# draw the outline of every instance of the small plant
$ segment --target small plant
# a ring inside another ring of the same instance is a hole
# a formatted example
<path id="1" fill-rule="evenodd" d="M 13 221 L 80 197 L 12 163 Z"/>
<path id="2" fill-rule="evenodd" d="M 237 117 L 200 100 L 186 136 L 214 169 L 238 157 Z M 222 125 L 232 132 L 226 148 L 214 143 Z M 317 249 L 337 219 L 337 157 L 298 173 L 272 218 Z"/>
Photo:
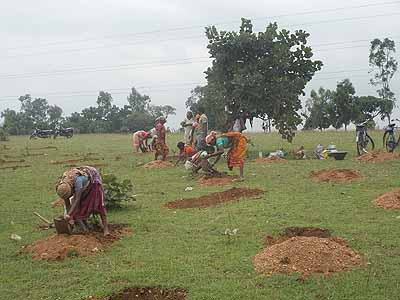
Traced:
<path id="1" fill-rule="evenodd" d="M 227 228 L 224 232 L 224 234 L 227 238 L 229 244 L 232 240 L 233 236 L 237 235 L 238 231 L 238 229 L 237 228 L 230 230 L 232 229 Z"/>
<path id="2" fill-rule="evenodd" d="M 122 181 L 118 181 L 116 175 L 107 174 L 102 176 L 103 180 L 104 189 L 105 197 L 105 202 L 106 208 L 110 209 L 121 208 L 122 202 L 128 202 L 137 200 L 132 196 L 133 189 L 133 185 L 130 180 L 126 179 Z"/>

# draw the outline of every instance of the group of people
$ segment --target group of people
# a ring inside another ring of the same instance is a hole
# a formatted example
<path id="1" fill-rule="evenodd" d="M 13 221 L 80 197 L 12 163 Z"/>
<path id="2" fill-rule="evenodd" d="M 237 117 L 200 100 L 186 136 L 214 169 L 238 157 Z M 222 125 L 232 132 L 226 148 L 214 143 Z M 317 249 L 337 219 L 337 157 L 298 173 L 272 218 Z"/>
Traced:
<path id="1" fill-rule="evenodd" d="M 218 134 L 214 131 L 208 132 L 208 118 L 201 109 L 194 118 L 193 113 L 189 111 L 185 119 L 181 124 L 184 129 L 184 142 L 179 142 L 177 146 L 179 150 L 179 157 L 177 163 L 184 160 L 186 169 L 191 170 L 196 173 L 201 170 L 207 174 L 214 175 L 220 173 L 214 168 L 223 155 L 227 150 L 227 163 L 230 170 L 237 166 L 240 170 L 240 180 L 244 180 L 244 163 L 247 147 L 247 138 L 241 133 L 245 128 L 244 120 L 239 119 L 233 123 L 230 131 L 226 133 Z"/>
<path id="2" fill-rule="evenodd" d="M 195 173 L 201 170 L 209 175 L 221 174 L 214 168 L 226 150 L 227 165 L 230 170 L 237 166 L 240 170 L 240 179 L 244 179 L 244 163 L 247 145 L 247 138 L 240 132 L 244 129 L 244 124 L 237 123 L 235 127 L 240 129 L 236 131 L 232 130 L 226 133 L 218 134 L 214 131 L 208 132 L 208 118 L 201 109 L 195 117 L 192 112 L 188 112 L 185 119 L 181 124 L 184 130 L 184 141 L 177 144 L 179 155 L 177 163 L 184 162 L 185 168 Z M 100 215 L 105 235 L 109 234 L 101 175 L 95 168 L 88 166 L 84 166 L 77 168 L 73 168 L 65 172 L 56 185 L 56 193 L 64 200 L 65 214 L 65 219 L 73 224 L 78 224 L 84 231 L 88 230 L 88 218 L 93 214 Z M 133 134 L 133 145 L 136 150 L 144 152 L 155 151 L 155 160 L 159 159 L 166 160 L 169 152 L 169 148 L 166 142 L 166 135 L 167 131 L 165 126 L 166 120 L 165 116 L 156 119 L 154 130 L 148 131 L 138 131 Z M 152 139 L 151 143 L 147 142 Z"/>
<path id="3" fill-rule="evenodd" d="M 139 151 L 144 152 L 154 151 L 155 155 L 155 160 L 159 159 L 166 160 L 167 156 L 168 156 L 169 150 L 168 146 L 166 142 L 166 133 L 167 131 L 165 126 L 166 120 L 165 116 L 161 116 L 156 119 L 155 123 L 155 127 L 150 131 L 138 131 L 133 134 L 133 147 L 138 153 Z M 149 143 L 150 138 L 151 142 Z"/>

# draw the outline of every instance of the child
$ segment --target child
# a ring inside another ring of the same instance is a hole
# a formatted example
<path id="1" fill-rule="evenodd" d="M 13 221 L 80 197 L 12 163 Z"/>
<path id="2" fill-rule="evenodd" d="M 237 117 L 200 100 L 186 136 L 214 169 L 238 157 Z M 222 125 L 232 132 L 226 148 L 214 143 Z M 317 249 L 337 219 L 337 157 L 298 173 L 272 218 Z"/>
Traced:
<path id="1" fill-rule="evenodd" d="M 177 148 L 179 149 L 178 159 L 176 163 L 177 166 L 180 161 L 185 161 L 196 153 L 193 147 L 189 145 L 182 142 L 180 142 L 177 144 Z"/>

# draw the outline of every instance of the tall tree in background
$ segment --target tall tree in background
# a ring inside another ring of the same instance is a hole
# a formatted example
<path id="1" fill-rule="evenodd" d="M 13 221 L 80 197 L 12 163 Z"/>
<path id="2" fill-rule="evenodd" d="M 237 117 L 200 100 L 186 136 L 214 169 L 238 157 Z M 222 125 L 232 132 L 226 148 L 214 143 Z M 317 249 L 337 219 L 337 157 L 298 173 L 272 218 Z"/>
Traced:
<path id="1" fill-rule="evenodd" d="M 127 99 L 129 104 L 132 111 L 133 112 L 146 112 L 148 109 L 151 101 L 150 97 L 146 95 L 142 95 L 133 87 L 132 86 L 131 92 Z"/>
<path id="2" fill-rule="evenodd" d="M 354 104 L 355 98 L 355 90 L 352 84 L 349 79 L 345 79 L 338 83 L 332 99 L 332 112 L 331 119 L 334 120 L 332 124 L 337 130 L 343 126 L 347 131 L 347 127 L 351 122 L 354 118 L 355 114 Z"/>
<path id="3" fill-rule="evenodd" d="M 322 130 L 330 127 L 331 123 L 330 112 L 334 93 L 321 87 L 317 92 L 312 89 L 310 97 L 306 102 L 306 108 L 308 112 L 305 123 L 304 129 L 317 129 Z"/>
<path id="4" fill-rule="evenodd" d="M 47 110 L 48 120 L 48 124 L 51 126 L 49 127 L 53 129 L 56 127 L 61 123 L 63 119 L 62 116 L 63 111 L 62 108 L 56 105 L 51 105 L 53 106 L 49 106 Z"/>
<path id="5" fill-rule="evenodd" d="M 382 41 L 379 39 L 374 39 L 371 43 L 369 58 L 369 63 L 372 69 L 373 77 L 370 81 L 372 85 L 381 87 L 377 91 L 379 96 L 384 100 L 382 104 L 382 119 L 387 118 L 390 123 L 390 116 L 395 105 L 395 97 L 390 88 L 390 82 L 397 70 L 398 64 L 394 57 L 395 49 L 395 42 L 390 39 L 386 38 Z"/>
<path id="6" fill-rule="evenodd" d="M 269 25 L 264 32 L 254 33 L 251 21 L 243 18 L 239 32 L 218 31 L 215 26 L 206 27 L 206 35 L 209 41 L 208 47 L 210 55 L 213 59 L 212 66 L 205 72 L 208 80 L 207 93 L 211 94 L 213 99 L 212 109 L 218 111 L 224 111 L 225 106 L 236 115 L 241 109 L 249 113 L 254 117 L 271 118 L 274 125 L 285 139 L 291 140 L 297 127 L 302 121 L 298 112 L 301 108 L 301 101 L 299 97 L 304 94 L 305 85 L 311 80 L 316 71 L 320 70 L 323 62 L 311 60 L 313 54 L 311 48 L 306 45 L 309 34 L 302 30 L 298 30 L 292 33 L 285 29 L 279 30 L 276 23 Z"/>

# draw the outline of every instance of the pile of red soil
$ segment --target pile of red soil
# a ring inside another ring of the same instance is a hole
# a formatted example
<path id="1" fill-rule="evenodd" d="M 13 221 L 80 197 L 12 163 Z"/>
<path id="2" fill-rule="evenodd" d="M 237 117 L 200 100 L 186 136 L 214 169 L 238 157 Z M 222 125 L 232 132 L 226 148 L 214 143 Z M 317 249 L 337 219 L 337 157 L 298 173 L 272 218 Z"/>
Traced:
<path id="1" fill-rule="evenodd" d="M 88 299 L 93 300 L 185 300 L 187 295 L 187 291 L 180 289 L 165 289 L 158 287 L 136 287 L 132 288 L 128 288 L 120 292 L 111 295 L 104 298 L 100 298 L 93 296 L 89 296 Z"/>
<path id="2" fill-rule="evenodd" d="M 102 251 L 123 236 L 131 232 L 127 226 L 122 224 L 109 224 L 109 228 L 111 233 L 109 236 L 104 237 L 101 231 L 91 232 L 87 234 L 74 234 L 70 235 L 64 234 L 58 235 L 58 234 L 47 237 L 37 241 L 25 247 L 22 252 L 32 254 L 33 259 L 44 260 L 62 260 L 68 257 L 87 256 L 95 254 Z"/>
<path id="3" fill-rule="evenodd" d="M 127 288 L 121 291 L 108 296 L 104 298 L 89 297 L 89 299 L 114 300 L 182 300 L 186 299 L 187 294 L 188 294 L 186 290 L 182 289 L 164 289 L 160 287 L 135 287 L 131 288 Z"/>
<path id="4" fill-rule="evenodd" d="M 374 201 L 375 205 L 387 209 L 400 209 L 400 190 L 397 190 L 383 194 L 376 199 Z"/>
<path id="5" fill-rule="evenodd" d="M 208 176 L 206 175 L 199 178 L 198 183 L 203 186 L 220 186 L 230 184 L 232 184 L 233 181 L 239 177 L 235 176 L 224 175 L 218 176 Z"/>
<path id="6" fill-rule="evenodd" d="M 165 207 L 172 209 L 195 208 L 202 208 L 206 207 L 215 206 L 222 203 L 239 200 L 241 198 L 256 198 L 260 196 L 264 193 L 261 189 L 238 188 L 232 188 L 223 192 L 217 192 L 196 198 L 192 198 L 173 201 L 165 204 Z"/>
<path id="7" fill-rule="evenodd" d="M 254 257 L 253 261 L 256 271 L 266 274 L 281 273 L 287 274 L 298 273 L 305 277 L 315 273 L 320 273 L 327 274 L 349 270 L 363 263 L 361 256 L 349 247 L 344 239 L 336 237 L 330 237 L 329 231 L 317 228 L 297 228 L 296 230 L 290 229 L 289 236 L 281 236 L 272 240 L 268 237 L 268 242 L 265 249 Z"/>
<path id="8" fill-rule="evenodd" d="M 354 180 L 360 178 L 361 176 L 358 172 L 353 170 L 347 169 L 329 169 L 331 170 L 312 171 L 311 173 L 311 177 L 314 181 L 321 182 L 346 182 Z"/>
<path id="9" fill-rule="evenodd" d="M 147 169 L 155 169 L 164 168 L 173 167 L 174 165 L 174 164 L 168 161 L 156 160 L 154 161 L 152 161 L 142 166 Z"/>
<path id="10" fill-rule="evenodd" d="M 367 153 L 360 156 L 355 159 L 359 161 L 370 162 L 382 162 L 390 160 L 395 160 L 400 159 L 400 153 L 391 153 L 380 151 L 374 151 Z"/>
<path id="11" fill-rule="evenodd" d="M 253 160 L 253 162 L 260 163 L 273 163 L 286 162 L 288 161 L 282 158 L 273 156 L 274 157 L 258 158 Z"/>

